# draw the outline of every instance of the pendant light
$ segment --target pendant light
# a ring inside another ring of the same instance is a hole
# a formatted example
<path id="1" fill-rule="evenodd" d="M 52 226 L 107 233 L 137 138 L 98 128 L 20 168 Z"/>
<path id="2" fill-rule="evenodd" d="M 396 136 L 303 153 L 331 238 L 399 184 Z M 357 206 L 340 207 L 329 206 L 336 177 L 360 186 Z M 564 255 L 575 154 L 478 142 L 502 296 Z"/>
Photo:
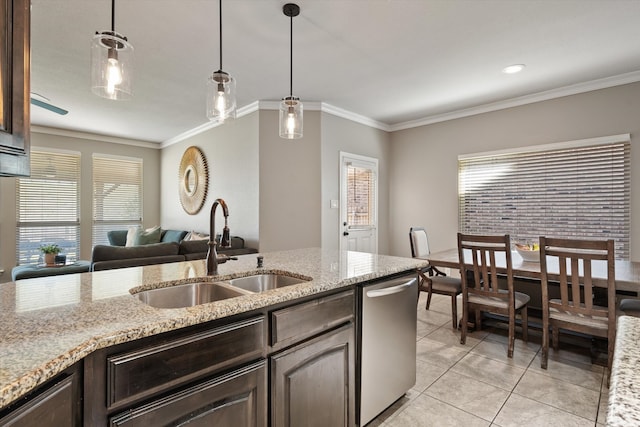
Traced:
<path id="1" fill-rule="evenodd" d="M 131 98 L 132 94 L 133 47 L 124 36 L 115 31 L 115 0 L 112 0 L 111 9 L 111 31 L 97 32 L 92 39 L 91 58 L 91 66 L 92 92 L 101 97 L 114 100 L 122 100 Z"/>
<path id="2" fill-rule="evenodd" d="M 283 13 L 290 18 L 290 95 L 282 99 L 279 110 L 279 136 L 288 139 L 297 139 L 303 137 L 303 106 L 299 99 L 293 96 L 292 88 L 293 60 L 293 17 L 299 15 L 300 9 L 298 5 L 291 3 L 283 5 Z"/>
<path id="3" fill-rule="evenodd" d="M 219 0 L 219 48 L 220 68 L 216 71 L 212 73 L 207 82 L 207 118 L 212 121 L 222 122 L 226 119 L 236 117 L 236 83 L 234 78 L 222 70 L 222 0 Z"/>

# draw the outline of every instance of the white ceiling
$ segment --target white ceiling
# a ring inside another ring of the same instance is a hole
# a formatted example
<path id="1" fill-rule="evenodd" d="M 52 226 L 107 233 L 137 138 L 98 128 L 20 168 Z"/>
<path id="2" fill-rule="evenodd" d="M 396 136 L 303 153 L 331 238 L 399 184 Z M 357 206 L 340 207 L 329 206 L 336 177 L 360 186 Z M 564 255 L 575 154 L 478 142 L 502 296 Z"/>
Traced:
<path id="1" fill-rule="evenodd" d="M 448 117 L 451 112 L 472 112 L 505 105 L 504 101 L 535 99 L 532 94 L 556 95 L 640 80 L 640 0 L 298 0 L 302 12 L 293 20 L 293 94 L 311 106 L 321 102 L 374 121 L 382 128 L 395 129 Z M 110 30 L 110 0 L 32 0 L 32 91 L 47 97 L 52 103 L 70 111 L 66 117 L 32 106 L 32 124 L 161 143 L 208 123 L 205 114 L 206 78 L 219 67 L 218 0 L 116 0 L 116 30 L 127 37 L 135 49 L 134 98 L 129 101 L 111 101 L 94 96 L 89 88 L 90 43 L 94 32 Z M 238 107 L 245 107 L 257 101 L 277 101 L 289 94 L 289 18 L 282 14 L 283 0 L 223 0 L 223 69 L 237 79 Z M 502 67 L 517 63 L 527 64 L 523 72 L 513 75 L 502 74 Z"/>

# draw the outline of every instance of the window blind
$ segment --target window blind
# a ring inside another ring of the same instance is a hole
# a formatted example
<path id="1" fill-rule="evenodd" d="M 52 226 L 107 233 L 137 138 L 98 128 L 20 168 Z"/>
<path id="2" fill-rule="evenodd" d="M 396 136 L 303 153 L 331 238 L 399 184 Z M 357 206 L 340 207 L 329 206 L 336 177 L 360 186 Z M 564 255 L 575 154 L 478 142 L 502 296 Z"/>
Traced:
<path id="1" fill-rule="evenodd" d="M 541 235 L 565 238 L 590 239 L 615 239 L 616 259 L 629 259 L 630 221 L 630 144 L 628 135 L 621 135 L 606 143 L 590 144 L 586 141 L 583 145 L 569 144 L 565 147 L 554 143 L 548 151 L 542 146 L 533 151 L 469 156 L 459 159 L 459 228 L 461 232 L 473 234 L 510 234 L 514 242 L 536 242 Z"/>
<path id="2" fill-rule="evenodd" d="M 375 197 L 375 185 L 376 181 L 375 176 L 375 171 L 370 168 L 365 166 L 360 166 L 352 163 L 347 165 L 347 219 L 349 227 L 361 228 L 368 227 L 375 227 L 376 223 L 376 215 L 375 208 L 376 204 Z"/>
<path id="3" fill-rule="evenodd" d="M 62 254 L 66 255 L 68 261 L 78 260 L 80 247 L 80 201 L 79 190 L 80 168 L 80 153 L 48 152 L 32 149 L 30 158 L 32 175 L 28 178 L 16 178 L 16 215 L 17 219 L 16 236 L 16 257 L 18 265 L 38 263 L 42 263 L 42 255 L 39 248 L 42 244 L 56 244 L 62 248 Z"/>
<path id="4" fill-rule="evenodd" d="M 131 226 L 141 226 L 143 210 L 142 206 L 143 198 L 143 181 L 142 177 L 143 165 L 142 159 L 111 157 L 94 154 L 92 171 L 93 177 L 93 225 L 92 235 L 93 245 L 102 244 L 108 244 L 107 232 L 111 230 L 125 229 Z"/>

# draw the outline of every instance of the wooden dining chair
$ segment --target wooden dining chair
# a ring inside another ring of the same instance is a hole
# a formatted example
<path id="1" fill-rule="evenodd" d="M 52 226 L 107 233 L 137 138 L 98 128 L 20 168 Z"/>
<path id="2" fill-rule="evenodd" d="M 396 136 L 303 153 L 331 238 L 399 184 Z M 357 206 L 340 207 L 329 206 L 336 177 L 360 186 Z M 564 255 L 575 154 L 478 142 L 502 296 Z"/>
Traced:
<path id="1" fill-rule="evenodd" d="M 426 310 L 429 311 L 432 293 L 451 296 L 452 324 L 453 328 L 457 329 L 457 297 L 461 292 L 461 279 L 447 276 L 444 273 L 432 266 L 429 266 L 419 271 L 419 291 L 427 292 Z M 409 235 L 410 239 L 412 257 L 415 258 L 426 260 L 430 252 L 426 230 L 422 227 L 411 227 Z"/>
<path id="2" fill-rule="evenodd" d="M 475 312 L 475 326 L 477 331 L 481 329 L 482 312 L 490 312 L 508 316 L 508 357 L 512 358 L 514 349 L 516 318 L 516 314 L 520 312 L 522 323 L 522 333 L 523 341 L 528 342 L 528 309 L 527 305 L 530 299 L 528 295 L 514 291 L 510 241 L 510 235 L 497 236 L 475 235 L 469 235 L 458 233 L 458 250 L 462 280 L 462 292 L 463 314 L 461 333 L 461 344 L 465 344 L 470 310 Z M 506 289 L 500 289 L 496 259 L 505 259 L 505 273 L 501 272 L 501 276 L 506 276 Z M 473 276 L 473 283 L 469 283 L 469 275 Z"/>
<path id="3" fill-rule="evenodd" d="M 559 342 L 559 330 L 563 329 L 608 338 L 608 381 L 610 377 L 615 340 L 616 323 L 614 240 L 578 240 L 540 237 L 540 257 L 543 315 L 541 367 L 547 370 L 549 339 L 549 327 L 552 331 L 552 343 L 554 350 L 558 350 Z M 594 305 L 594 288 L 605 288 L 607 296 L 607 307 Z M 606 262 L 606 278 L 598 279 L 593 278 L 593 262 Z M 558 282 L 560 289 L 560 299 L 549 299 L 549 282 Z M 553 264 L 553 269 L 548 268 Z"/>

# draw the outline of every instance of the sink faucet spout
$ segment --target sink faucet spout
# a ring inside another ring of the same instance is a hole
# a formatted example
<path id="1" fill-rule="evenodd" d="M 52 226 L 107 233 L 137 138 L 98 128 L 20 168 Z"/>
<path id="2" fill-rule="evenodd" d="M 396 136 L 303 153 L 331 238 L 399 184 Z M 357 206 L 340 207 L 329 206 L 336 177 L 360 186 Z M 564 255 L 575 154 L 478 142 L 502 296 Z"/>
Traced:
<path id="1" fill-rule="evenodd" d="M 218 273 L 217 267 L 219 263 L 223 263 L 227 261 L 228 257 L 224 255 L 219 257 L 217 253 L 217 243 L 215 235 L 215 214 L 218 204 L 222 207 L 225 223 L 220 244 L 220 247 L 225 248 L 230 247 L 230 231 L 227 223 L 229 214 L 228 208 L 226 203 L 223 199 L 219 198 L 213 202 L 210 214 L 210 229 L 208 245 L 207 262 L 207 275 L 217 275 Z"/>

